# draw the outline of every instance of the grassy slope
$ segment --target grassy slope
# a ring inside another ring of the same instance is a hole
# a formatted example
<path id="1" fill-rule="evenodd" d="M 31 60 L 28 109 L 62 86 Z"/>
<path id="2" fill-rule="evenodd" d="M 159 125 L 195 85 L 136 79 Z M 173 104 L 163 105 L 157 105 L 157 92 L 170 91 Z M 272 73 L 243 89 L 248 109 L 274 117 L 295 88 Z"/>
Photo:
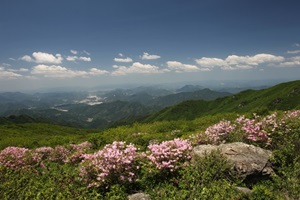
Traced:
<path id="1" fill-rule="evenodd" d="M 55 125 L 40 123 L 28 123 L 24 124 L 18 124 L 0 125 L 0 150 L 8 146 L 18 146 L 31 148 L 43 146 L 52 146 L 69 143 L 82 141 L 86 141 L 89 134 L 92 130 L 86 130 L 67 127 Z"/>
<path id="2" fill-rule="evenodd" d="M 257 112 L 261 113 L 273 110 L 284 110 L 295 109 L 300 107 L 300 81 L 289 82 L 280 84 L 270 88 L 256 91 L 254 90 L 247 90 L 234 95 L 222 98 L 212 101 L 186 101 L 174 106 L 166 108 L 159 112 L 149 116 L 143 121 L 148 122 L 166 120 L 175 120 L 184 119 L 189 120 L 193 119 L 207 115 L 213 115 L 219 113 L 234 113 Z"/>

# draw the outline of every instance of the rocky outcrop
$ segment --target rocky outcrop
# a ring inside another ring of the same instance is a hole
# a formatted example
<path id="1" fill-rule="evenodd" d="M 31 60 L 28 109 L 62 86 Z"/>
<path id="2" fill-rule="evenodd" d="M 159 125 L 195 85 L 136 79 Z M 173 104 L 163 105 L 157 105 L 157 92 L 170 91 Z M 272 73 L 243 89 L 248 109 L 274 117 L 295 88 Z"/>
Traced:
<path id="1" fill-rule="evenodd" d="M 267 178 L 273 173 L 269 160 L 271 155 L 272 155 L 271 151 L 263 149 L 259 147 L 254 146 L 239 142 L 235 142 L 237 143 L 222 144 L 218 146 L 212 145 L 201 145 L 194 147 L 193 152 L 194 156 L 204 156 L 215 150 L 220 150 L 221 154 L 223 154 L 233 166 L 232 173 L 235 174 L 245 182 L 254 182 L 258 179 L 262 179 Z"/>
<path id="2" fill-rule="evenodd" d="M 144 193 L 135 193 L 137 194 L 133 194 L 129 196 L 128 195 L 128 200 L 150 200 L 150 196 Z"/>

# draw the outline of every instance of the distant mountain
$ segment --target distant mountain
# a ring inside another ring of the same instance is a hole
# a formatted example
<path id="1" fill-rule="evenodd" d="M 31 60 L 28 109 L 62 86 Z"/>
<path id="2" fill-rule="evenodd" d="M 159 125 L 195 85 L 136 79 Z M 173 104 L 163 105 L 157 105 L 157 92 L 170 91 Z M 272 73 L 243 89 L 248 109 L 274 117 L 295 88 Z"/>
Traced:
<path id="1" fill-rule="evenodd" d="M 259 90 L 247 90 L 234 95 L 228 92 L 215 91 L 198 85 L 186 85 L 177 89 L 169 90 L 158 87 L 138 87 L 130 89 L 119 89 L 108 91 L 80 92 L 58 92 L 29 94 L 17 93 L 0 93 L 0 117 L 6 117 L 23 115 L 38 119 L 46 120 L 56 124 L 86 128 L 96 128 L 103 129 L 112 126 L 129 123 L 142 119 L 147 121 L 186 119 L 192 119 L 206 115 L 225 112 L 235 112 L 239 113 L 252 111 L 261 112 L 274 109 L 291 109 L 298 105 L 296 99 L 293 105 L 291 94 L 285 94 L 290 86 L 299 83 L 296 81 L 279 85 L 271 88 Z"/>
<path id="2" fill-rule="evenodd" d="M 191 100 L 183 102 L 177 105 L 165 108 L 157 113 L 151 115 L 144 120 L 145 122 L 149 122 L 165 120 L 193 119 L 202 116 L 228 112 L 235 113 L 243 113 L 250 112 L 263 113 L 275 110 L 281 110 L 300 109 L 300 81 L 293 81 L 291 82 L 283 83 L 266 89 L 258 90 L 248 90 L 240 92 L 240 93 L 211 101 L 206 101 L 202 100 L 194 101 Z"/>
<path id="3" fill-rule="evenodd" d="M 155 106 L 161 108 L 177 104 L 183 101 L 190 100 L 212 100 L 217 98 L 226 96 L 231 95 L 231 93 L 225 92 L 221 92 L 213 91 L 209 89 L 200 89 L 199 90 L 200 86 L 194 86 L 190 86 L 186 86 L 176 91 L 186 91 L 184 92 L 173 92 L 169 91 L 169 92 L 163 90 L 159 90 L 154 94 L 154 89 L 148 90 L 150 88 L 144 88 L 145 90 L 134 90 L 138 92 L 136 93 L 132 90 L 120 90 L 122 89 L 112 91 L 106 94 L 104 98 L 106 102 L 111 102 L 119 100 L 121 101 L 138 102 L 144 105 L 149 106 Z"/>
<path id="4" fill-rule="evenodd" d="M 227 96 L 231 95 L 231 93 L 225 92 L 219 92 L 213 91 L 209 89 L 202 89 L 197 91 L 191 92 L 183 92 L 155 98 L 148 102 L 146 103 L 149 105 L 154 105 L 158 106 L 162 108 L 169 106 L 174 105 L 187 100 L 213 100 L 218 98 Z"/>
<path id="5" fill-rule="evenodd" d="M 197 85 L 186 85 L 181 88 L 175 91 L 178 93 L 183 92 L 193 92 L 198 90 L 205 89 L 201 86 Z"/>

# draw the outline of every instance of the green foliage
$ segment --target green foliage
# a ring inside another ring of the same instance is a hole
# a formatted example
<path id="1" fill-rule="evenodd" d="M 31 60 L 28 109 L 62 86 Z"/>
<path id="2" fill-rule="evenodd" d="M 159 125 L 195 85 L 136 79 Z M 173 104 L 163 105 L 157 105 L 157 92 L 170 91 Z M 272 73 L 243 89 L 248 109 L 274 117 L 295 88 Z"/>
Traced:
<path id="1" fill-rule="evenodd" d="M 76 179 L 76 170 L 72 167 L 68 165 L 58 165 L 54 163 L 46 163 L 46 168 L 33 171 L 8 171 L 4 169 L 1 169 L 0 178 L 1 182 L 0 187 L 0 199 L 98 199 L 103 196 L 95 190 L 90 190 L 84 186 L 79 183 Z"/>
<path id="2" fill-rule="evenodd" d="M 165 179 L 162 183 L 158 183 L 154 188 L 155 189 L 148 188 L 147 192 L 150 194 L 153 199 L 221 199 L 237 199 L 239 195 L 235 188 L 235 178 L 232 176 L 230 176 L 229 170 L 231 166 L 229 164 L 223 156 L 218 152 L 212 152 L 211 154 L 206 156 L 202 158 L 196 157 L 192 163 L 192 164 L 184 168 L 177 177 L 174 177 L 168 181 Z"/>
<path id="3" fill-rule="evenodd" d="M 50 146 L 63 145 L 69 143 L 77 143 L 81 142 L 86 141 L 91 134 L 92 130 L 86 130 L 74 128 L 55 125 L 38 123 L 27 123 L 25 124 L 18 124 L 4 125 L 0 125 L 0 150 L 1 150 L 8 146 L 17 146 L 21 147 L 34 148 L 44 146 Z"/>

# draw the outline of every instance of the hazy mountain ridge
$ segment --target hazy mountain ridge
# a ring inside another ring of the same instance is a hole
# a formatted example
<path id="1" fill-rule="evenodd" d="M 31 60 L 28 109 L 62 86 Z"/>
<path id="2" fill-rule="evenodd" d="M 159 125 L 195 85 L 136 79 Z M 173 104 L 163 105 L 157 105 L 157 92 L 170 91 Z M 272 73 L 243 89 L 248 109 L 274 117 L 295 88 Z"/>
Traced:
<path id="1" fill-rule="evenodd" d="M 90 128 L 105 128 L 120 121 L 128 123 L 145 116 L 158 111 L 168 106 L 174 105 L 183 101 L 193 99 L 201 99 L 210 100 L 229 95 L 231 93 L 213 91 L 209 89 L 203 89 L 191 92 L 178 92 L 174 90 L 169 90 L 153 87 L 139 87 L 131 89 L 118 89 L 106 92 L 99 91 L 90 93 L 86 92 L 50 93 L 22 94 L 24 93 L 4 93 L 0 94 L 0 115 L 6 117 L 13 115 L 17 116 L 20 115 L 29 116 L 35 118 L 43 118 L 48 119 L 54 123 L 79 127 Z M 199 87 L 195 85 L 194 89 Z"/>
<path id="2" fill-rule="evenodd" d="M 236 94 L 225 92 L 216 91 L 197 85 L 187 85 L 174 89 L 165 89 L 161 87 L 138 87 L 130 89 L 118 89 L 107 91 L 85 92 L 59 92 L 27 94 L 21 93 L 0 93 L 0 116 L 6 117 L 23 115 L 36 119 L 42 119 L 57 124 L 67 125 L 76 127 L 91 128 L 98 128 L 103 129 L 113 125 L 131 123 L 136 120 L 145 119 L 146 122 L 165 120 L 192 119 L 206 115 L 210 115 L 225 112 L 244 112 L 257 111 L 262 112 L 271 109 L 292 109 L 297 105 L 298 95 L 294 101 L 291 96 L 287 98 L 287 87 L 293 88 L 294 91 L 298 91 L 295 85 L 300 81 L 287 82 L 267 89 L 257 90 L 246 90 Z"/>
<path id="3" fill-rule="evenodd" d="M 193 100 L 186 101 L 174 106 L 168 107 L 158 112 L 153 114 L 146 119 L 145 118 L 145 122 L 148 122 L 166 120 L 193 119 L 207 115 L 213 115 L 219 113 L 236 113 L 255 112 L 261 114 L 271 111 L 276 110 L 285 110 L 298 109 L 300 106 L 300 81 L 291 81 L 293 82 L 282 83 L 266 89 L 256 90 L 246 90 L 236 94 L 222 98 L 217 99 L 212 101 L 203 101 L 205 100 L 191 101 Z"/>

